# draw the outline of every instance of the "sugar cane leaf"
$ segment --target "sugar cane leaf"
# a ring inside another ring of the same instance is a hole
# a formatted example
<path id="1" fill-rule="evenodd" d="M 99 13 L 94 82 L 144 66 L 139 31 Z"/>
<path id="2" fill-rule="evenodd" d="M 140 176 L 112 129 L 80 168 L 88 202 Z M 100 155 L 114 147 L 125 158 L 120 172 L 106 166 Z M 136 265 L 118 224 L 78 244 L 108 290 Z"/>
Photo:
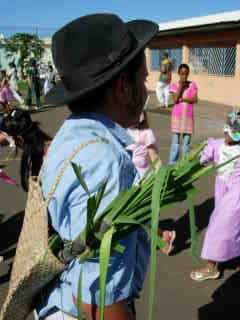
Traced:
<path id="1" fill-rule="evenodd" d="M 101 185 L 96 195 L 96 211 L 98 210 L 99 206 L 104 195 L 105 190 L 107 185 L 108 179 L 106 179 Z"/>
<path id="2" fill-rule="evenodd" d="M 93 197 L 89 197 L 87 201 L 87 220 L 85 230 L 85 242 L 87 242 L 87 240 L 92 234 L 93 229 L 94 225 L 94 217 L 96 213 L 96 201 L 95 196 L 91 196 Z"/>
<path id="3" fill-rule="evenodd" d="M 160 159 L 155 159 L 154 161 L 150 160 L 150 168 L 146 171 L 141 179 L 140 183 L 142 183 L 152 172 L 153 174 L 153 168 L 155 168 L 155 166 L 159 160 Z"/>
<path id="4" fill-rule="evenodd" d="M 78 317 L 77 315 L 78 320 L 85 320 L 85 318 L 81 309 L 82 303 L 82 269 L 81 269 L 78 282 L 78 288 L 77 293 L 78 291 L 76 304 L 77 310 L 77 311 Z"/>
<path id="5" fill-rule="evenodd" d="M 158 157 L 154 160 L 153 161 L 150 157 L 149 160 L 150 170 L 149 168 L 150 172 L 149 173 L 153 172 L 151 173 L 154 173 L 156 170 L 156 166 L 159 161 L 160 157 Z"/>
<path id="6" fill-rule="evenodd" d="M 121 245 L 123 244 L 118 243 L 114 243 L 113 246 L 113 250 L 119 253 L 123 254 L 125 249 L 125 246 Z M 101 234 L 101 237 L 99 233 L 94 235 L 101 243 L 103 237 Z"/>
<path id="7" fill-rule="evenodd" d="M 222 163 L 215 167 L 216 171 L 217 170 L 225 166 L 235 160 L 239 158 L 240 156 L 240 154 L 236 156 L 223 163 Z"/>
<path id="8" fill-rule="evenodd" d="M 189 161 L 190 161 L 196 158 L 196 157 L 198 158 L 200 154 L 200 153 L 204 148 L 207 144 L 207 141 L 203 141 L 203 142 L 199 144 L 195 147 L 189 152 L 188 157 Z"/>
<path id="9" fill-rule="evenodd" d="M 182 177 L 187 178 L 187 176 L 194 172 L 196 172 L 197 169 L 202 168 L 202 166 L 199 161 L 199 159 L 194 159 L 192 160 L 187 162 L 185 166 L 180 168 L 180 170 L 178 170 L 175 172 L 176 180 L 177 181 L 181 179 Z"/>
<path id="10" fill-rule="evenodd" d="M 119 243 L 116 243 L 115 245 L 114 243 L 113 250 L 121 254 L 123 254 L 125 250 L 125 247 Z"/>
<path id="11" fill-rule="evenodd" d="M 120 217 L 116 223 L 120 223 L 133 225 L 135 224 L 143 229 L 148 235 L 150 239 L 150 234 L 151 230 L 146 226 L 135 220 L 128 217 Z M 166 245 L 166 243 L 161 237 L 157 236 L 157 247 L 161 249 L 165 247 Z"/>
<path id="12" fill-rule="evenodd" d="M 126 197 L 129 191 L 129 189 L 124 189 L 126 190 L 121 191 L 115 199 L 105 208 L 103 212 L 96 217 L 96 222 L 99 221 L 104 220 L 102 219 L 106 216 L 112 216 L 112 212 L 121 204 L 123 198 L 124 199 Z"/>
<path id="13" fill-rule="evenodd" d="M 60 237 L 56 232 L 55 234 L 54 234 L 49 238 L 48 242 L 48 246 L 53 252 L 55 249 L 55 247 L 58 243 L 59 241 L 63 242 L 62 241 Z"/>
<path id="14" fill-rule="evenodd" d="M 127 206 L 131 201 L 136 196 L 139 191 L 139 186 L 133 186 L 129 189 L 127 189 L 127 190 L 120 199 L 118 198 L 116 202 L 114 201 L 113 200 L 114 206 L 114 207 L 110 214 L 107 215 L 104 219 L 105 219 L 107 224 L 111 224 L 118 216 L 123 210 L 123 209 L 127 207 Z"/>
<path id="15" fill-rule="evenodd" d="M 196 223 L 194 206 L 193 202 L 193 198 L 194 194 L 192 191 L 188 191 L 187 194 L 187 200 L 189 208 L 189 216 L 190 226 L 191 244 L 191 253 L 193 261 L 194 262 L 198 264 L 199 262 L 200 264 L 200 260 L 197 253 L 197 243 L 198 245 L 197 238 L 197 230 Z"/>
<path id="16" fill-rule="evenodd" d="M 192 174 L 189 180 L 182 185 L 186 185 L 188 183 L 192 183 L 197 180 L 201 177 L 212 173 L 221 168 L 225 166 L 231 162 L 239 158 L 240 156 L 240 155 L 238 155 L 221 164 L 217 166 L 215 166 L 212 164 L 203 167 L 198 170 Z"/>
<path id="17" fill-rule="evenodd" d="M 166 243 L 165 239 L 164 241 L 162 237 L 158 236 L 157 239 L 157 247 L 160 249 L 162 249 L 166 247 Z"/>
<path id="18" fill-rule="evenodd" d="M 112 239 L 114 231 L 114 227 L 112 227 L 104 234 L 100 247 L 100 320 L 104 320 L 104 316 L 105 296 L 105 292 L 107 275 L 109 259 L 110 254 L 111 250 Z"/>
<path id="19" fill-rule="evenodd" d="M 151 245 L 150 268 L 150 283 L 149 306 L 149 311 L 148 320 L 152 320 L 154 300 L 155 296 L 156 277 L 157 261 L 157 255 L 156 257 L 157 252 L 158 226 L 160 209 L 163 197 L 166 191 L 167 186 L 170 175 L 173 169 L 172 166 L 165 166 L 161 167 L 157 173 L 156 178 L 154 182 L 152 194 L 151 211 Z"/>
<path id="20" fill-rule="evenodd" d="M 200 153 L 206 145 L 208 143 L 205 141 L 193 149 L 186 155 L 176 163 L 174 173 L 174 175 L 178 177 L 178 179 L 184 175 L 195 166 L 199 163 L 199 159 Z"/>
<path id="21" fill-rule="evenodd" d="M 159 200 L 159 195 L 156 190 L 156 186 L 153 190 L 152 210 L 151 219 L 151 246 L 150 267 L 150 285 L 149 306 L 149 311 L 148 320 L 152 320 L 153 308 L 154 303 L 155 287 L 155 277 L 157 266 L 156 254 L 157 242 L 157 235 L 158 221 L 158 217 L 160 209 Z M 154 186 L 158 185 L 159 187 L 159 179 L 156 179 Z M 161 190 L 161 188 L 158 189 Z"/>
<path id="22" fill-rule="evenodd" d="M 200 177 L 205 176 L 212 173 L 213 171 L 214 173 L 216 169 L 214 165 L 212 164 L 209 165 L 205 167 L 203 167 L 196 172 L 191 175 L 188 180 L 183 183 L 183 186 L 185 186 L 189 184 L 191 184 L 200 178 Z"/>
<path id="23" fill-rule="evenodd" d="M 55 232 L 48 240 L 48 248 L 56 255 L 57 255 L 59 251 L 63 248 L 64 244 L 62 240 L 58 234 L 56 233 Z M 46 249 L 43 259 L 45 259 L 46 258 L 48 253 L 48 249 Z"/>
<path id="24" fill-rule="evenodd" d="M 76 164 L 72 162 L 71 163 L 72 167 L 83 189 L 89 194 L 91 193 L 89 191 L 87 185 L 84 180 L 81 172 L 82 171 L 81 166 L 79 166 Z"/>
<path id="25" fill-rule="evenodd" d="M 148 233 L 149 233 L 147 227 L 140 223 L 136 220 L 127 216 L 119 216 L 117 220 L 116 220 L 114 224 L 117 225 L 117 224 L 132 225 L 136 225 L 136 227 L 140 227 L 146 231 Z"/>

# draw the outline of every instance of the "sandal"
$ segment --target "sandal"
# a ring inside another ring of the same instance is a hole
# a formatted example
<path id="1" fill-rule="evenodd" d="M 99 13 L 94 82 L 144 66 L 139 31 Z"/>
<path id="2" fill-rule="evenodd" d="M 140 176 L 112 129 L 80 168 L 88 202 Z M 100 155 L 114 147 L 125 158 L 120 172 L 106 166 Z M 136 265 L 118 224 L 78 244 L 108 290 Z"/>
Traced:
<path id="1" fill-rule="evenodd" d="M 173 248 L 173 243 L 176 237 L 176 232 L 174 231 L 164 231 L 163 233 L 163 237 L 162 237 L 165 242 L 166 242 L 166 246 L 161 250 L 162 252 L 168 255 L 170 254 L 174 247 Z"/>
<path id="2" fill-rule="evenodd" d="M 214 279 L 218 279 L 220 276 L 220 272 L 217 268 L 205 267 L 206 268 L 199 269 L 191 272 L 190 276 L 192 280 L 200 282 L 207 280 Z"/>

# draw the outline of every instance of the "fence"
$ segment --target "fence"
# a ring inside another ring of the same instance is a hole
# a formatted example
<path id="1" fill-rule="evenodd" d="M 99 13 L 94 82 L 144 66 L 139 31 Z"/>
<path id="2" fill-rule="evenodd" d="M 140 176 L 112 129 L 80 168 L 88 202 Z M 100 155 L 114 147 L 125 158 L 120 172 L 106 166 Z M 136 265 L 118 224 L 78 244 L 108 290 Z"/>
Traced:
<path id="1" fill-rule="evenodd" d="M 200 73 L 206 73 L 210 75 L 227 76 L 235 76 L 236 54 L 236 46 L 229 46 L 227 47 L 198 47 L 190 48 L 189 59 L 190 65 L 191 63 L 191 68 L 192 72 L 197 74 Z"/>

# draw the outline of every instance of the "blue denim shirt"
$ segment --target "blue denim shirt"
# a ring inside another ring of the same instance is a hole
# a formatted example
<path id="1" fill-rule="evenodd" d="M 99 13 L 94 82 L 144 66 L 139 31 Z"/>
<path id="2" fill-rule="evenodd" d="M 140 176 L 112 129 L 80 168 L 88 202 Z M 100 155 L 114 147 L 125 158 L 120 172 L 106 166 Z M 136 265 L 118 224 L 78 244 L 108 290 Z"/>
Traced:
<path id="1" fill-rule="evenodd" d="M 131 156 L 126 150 L 126 146 L 133 142 L 124 129 L 104 116 L 96 113 L 84 113 L 80 115 L 72 115 L 65 121 L 52 142 L 42 170 L 42 183 L 43 193 L 46 197 L 64 161 L 78 145 L 96 138 L 96 136 L 106 139 L 108 143 L 99 143 L 88 145 L 77 154 L 73 161 L 81 166 L 84 179 L 91 193 L 96 193 L 99 187 L 107 176 L 108 182 L 104 197 L 98 211 L 99 214 L 120 192 L 136 183 L 139 178 L 136 170 L 131 160 Z M 142 287 L 149 258 L 149 243 L 146 235 L 141 229 L 124 238 L 121 242 L 126 248 L 123 254 L 117 253 L 110 257 L 106 289 L 106 306 L 127 298 L 137 297 Z M 73 296 L 77 297 L 79 276 L 82 269 L 82 299 L 84 303 L 99 305 L 100 298 L 99 281 L 99 258 L 93 258 L 82 264 L 76 260 L 72 261 L 60 277 L 44 290 L 38 306 L 39 317 L 43 317 L 55 309 L 59 309 L 73 316 L 77 317 L 77 310 L 73 302 Z M 60 235 L 62 239 L 73 240 L 84 228 L 86 221 L 86 213 L 87 195 L 79 183 L 70 164 L 61 179 L 48 208 L 52 226 Z"/>

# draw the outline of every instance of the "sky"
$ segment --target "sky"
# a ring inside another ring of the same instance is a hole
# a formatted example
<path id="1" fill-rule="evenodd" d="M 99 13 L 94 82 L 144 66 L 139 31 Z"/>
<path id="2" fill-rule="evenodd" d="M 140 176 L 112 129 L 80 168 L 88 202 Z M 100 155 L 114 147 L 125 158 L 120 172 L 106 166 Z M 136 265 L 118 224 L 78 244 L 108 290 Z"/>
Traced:
<path id="1" fill-rule="evenodd" d="M 7 35 L 17 32 L 38 32 L 39 36 L 49 36 L 60 27 L 74 19 L 83 15 L 100 12 L 108 12 L 118 14 L 122 19 L 126 21 L 134 19 L 148 19 L 153 20 L 158 23 L 180 19 L 189 18 L 197 16 L 201 16 L 228 11 L 240 10 L 240 0 L 147 0 L 56 0 L 0 0 L 1 4 L 0 17 L 0 31 Z"/>

